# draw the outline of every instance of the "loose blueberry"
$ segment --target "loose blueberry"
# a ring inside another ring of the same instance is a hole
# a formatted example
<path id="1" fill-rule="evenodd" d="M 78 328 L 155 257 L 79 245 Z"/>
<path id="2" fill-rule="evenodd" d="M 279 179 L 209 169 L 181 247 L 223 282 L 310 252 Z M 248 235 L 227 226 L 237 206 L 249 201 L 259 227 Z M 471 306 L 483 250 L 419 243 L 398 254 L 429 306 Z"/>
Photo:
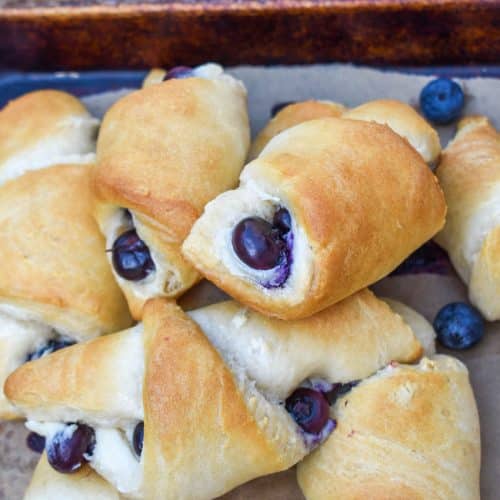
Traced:
<path id="1" fill-rule="evenodd" d="M 144 433 L 144 422 L 139 422 L 136 426 L 134 430 L 133 437 L 133 446 L 135 451 L 138 456 L 141 456 L 143 447 Z"/>
<path id="2" fill-rule="evenodd" d="M 321 392 L 306 388 L 298 388 L 288 397 L 285 403 L 286 410 L 289 412 L 296 422 L 305 432 L 313 434 L 319 434 L 323 429 L 329 419 L 329 406 L 325 397 Z"/>
<path id="3" fill-rule="evenodd" d="M 477 343 L 482 337 L 484 333 L 484 322 L 478 310 L 468 304 L 460 302 L 448 304 L 441 309 L 435 317 L 433 325 L 436 332 L 438 341 L 447 348 L 454 349 L 466 349 Z"/>
<path id="4" fill-rule="evenodd" d="M 335 404 L 336 400 L 340 397 L 348 393 L 354 387 L 360 382 L 356 380 L 357 381 L 353 381 L 346 383 L 337 383 L 333 384 L 332 389 L 326 393 L 324 395 L 327 400 L 329 405 Z"/>
<path id="5" fill-rule="evenodd" d="M 285 208 L 280 208 L 275 212 L 273 219 L 273 226 L 279 230 L 282 235 L 286 234 L 290 231 L 292 226 L 291 217 L 289 211 Z"/>
<path id="6" fill-rule="evenodd" d="M 149 249 L 142 239 L 141 241 L 134 228 L 118 236 L 113 245 L 112 252 L 112 258 L 114 269 L 122 278 L 132 281 L 138 281 L 146 278 L 149 274 L 155 270 L 155 265 L 151 257 Z"/>
<path id="7" fill-rule="evenodd" d="M 232 239 L 233 248 L 237 256 L 246 264 L 250 267 L 260 270 L 272 269 L 277 266 L 282 259 L 285 245 L 270 223 L 259 217 L 249 217 L 239 222 L 233 230 Z"/>
<path id="8" fill-rule="evenodd" d="M 41 358 L 47 355 L 59 350 L 72 345 L 76 343 L 70 340 L 66 340 L 58 339 L 60 340 L 52 339 L 46 344 L 37 350 L 27 355 L 27 361 L 33 361 Z"/>
<path id="9" fill-rule="evenodd" d="M 163 81 L 169 80 L 172 79 L 178 79 L 187 78 L 193 76 L 193 69 L 189 67 L 185 66 L 177 66 L 172 68 L 166 73 L 166 74 L 163 79 Z"/>
<path id="10" fill-rule="evenodd" d="M 41 453 L 44 451 L 45 447 L 45 437 L 38 434 L 34 432 L 30 432 L 27 437 L 26 442 L 28 448 L 37 453 Z"/>
<path id="11" fill-rule="evenodd" d="M 431 240 L 427 242 L 419 248 L 403 261 L 391 274 L 392 275 L 418 274 L 427 273 L 446 275 L 451 273 L 452 267 L 447 254 L 442 248 Z"/>
<path id="12" fill-rule="evenodd" d="M 70 473 L 77 470 L 88 461 L 88 456 L 92 455 L 95 444 L 95 431 L 90 427 L 83 424 L 69 424 L 61 431 L 55 434 L 51 440 L 47 443 L 47 458 L 51 466 L 58 471 L 62 473 Z"/>
<path id="13" fill-rule="evenodd" d="M 437 124 L 447 124 L 459 117 L 462 111 L 464 104 L 464 95 L 460 86 L 455 82 L 446 78 L 438 78 L 428 83 L 422 90 L 420 96 L 420 107 L 425 117 L 429 120 Z"/>
<path id="14" fill-rule="evenodd" d="M 279 102 L 272 106 L 271 111 L 271 117 L 273 117 L 279 112 L 286 107 L 290 105 L 295 103 L 297 101 L 286 101 L 284 102 Z"/>

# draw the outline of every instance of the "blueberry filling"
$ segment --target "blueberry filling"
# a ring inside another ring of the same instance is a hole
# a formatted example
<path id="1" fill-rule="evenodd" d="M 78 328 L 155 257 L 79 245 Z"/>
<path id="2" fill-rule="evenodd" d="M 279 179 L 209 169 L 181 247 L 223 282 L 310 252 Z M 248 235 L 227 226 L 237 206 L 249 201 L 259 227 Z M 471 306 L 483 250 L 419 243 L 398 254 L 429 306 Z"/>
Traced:
<path id="1" fill-rule="evenodd" d="M 185 66 L 176 66 L 167 71 L 166 75 L 164 76 L 163 81 L 164 81 L 172 79 L 177 79 L 188 78 L 192 76 L 193 76 L 193 69 L 189 67 Z"/>
<path id="2" fill-rule="evenodd" d="M 445 250 L 431 240 L 420 247 L 404 260 L 391 274 L 391 276 L 397 275 L 429 273 L 445 275 L 452 273 L 452 267 L 447 254 Z"/>
<path id="3" fill-rule="evenodd" d="M 287 399 L 285 403 L 286 410 L 289 412 L 297 424 L 306 432 L 312 434 L 319 434 L 325 426 L 329 418 L 329 407 L 328 402 L 323 393 L 309 388 L 302 387 L 295 390 Z"/>
<path id="4" fill-rule="evenodd" d="M 353 381 L 346 383 L 337 383 L 333 384 L 331 389 L 327 392 L 324 395 L 328 402 L 330 406 L 333 406 L 338 398 L 346 394 L 354 387 L 359 384 L 359 381 Z"/>
<path id="5" fill-rule="evenodd" d="M 155 265 L 151 257 L 149 248 L 139 237 L 135 229 L 131 229 L 121 234 L 115 241 L 112 250 L 112 259 L 114 268 L 118 275 L 127 280 L 132 281 L 139 281 L 145 278 L 155 270 Z"/>
<path id="6" fill-rule="evenodd" d="M 242 262 L 251 268 L 257 270 L 266 270 L 277 269 L 274 277 L 262 285 L 268 288 L 281 287 L 288 278 L 292 258 L 293 234 L 291 230 L 292 223 L 290 214 L 286 208 L 280 208 L 275 212 L 272 223 L 256 216 L 243 219 L 234 227 L 232 234 L 232 246 L 235 253 Z"/>
<path id="7" fill-rule="evenodd" d="M 140 457 L 142 453 L 144 436 L 144 422 L 139 422 L 136 426 L 134 430 L 133 437 L 133 445 L 135 453 Z"/>
<path id="8" fill-rule="evenodd" d="M 41 347 L 37 350 L 27 355 L 26 361 L 33 361 L 41 358 L 45 356 L 61 349 L 75 344 L 75 342 L 67 339 L 50 339 L 48 343 Z"/>
<path id="9" fill-rule="evenodd" d="M 63 430 L 56 433 L 46 445 L 47 457 L 48 461 L 53 468 L 62 473 L 70 473 L 75 471 L 82 467 L 88 460 L 92 454 L 95 446 L 95 431 L 90 427 L 84 424 L 68 424 Z"/>
<path id="10" fill-rule="evenodd" d="M 29 449 L 37 453 L 41 453 L 44 451 L 45 447 L 45 437 L 38 434 L 34 432 L 30 432 L 27 437 L 26 442 L 27 445 Z"/>

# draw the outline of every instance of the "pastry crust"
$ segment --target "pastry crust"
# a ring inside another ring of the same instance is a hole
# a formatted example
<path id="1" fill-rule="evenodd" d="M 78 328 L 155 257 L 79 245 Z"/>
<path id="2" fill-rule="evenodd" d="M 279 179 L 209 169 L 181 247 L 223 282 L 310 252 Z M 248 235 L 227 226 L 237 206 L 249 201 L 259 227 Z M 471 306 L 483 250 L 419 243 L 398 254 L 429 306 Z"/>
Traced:
<path id="1" fill-rule="evenodd" d="M 392 365 L 364 381 L 336 402 L 331 412 L 337 423 L 337 429 L 322 446 L 299 464 L 297 471 L 298 481 L 307 500 L 352 499 L 437 499 L 446 500 L 450 498 L 468 500 L 479 499 L 480 444 L 479 421 L 476 405 L 465 366 L 456 359 L 446 356 L 437 356 L 431 360 L 424 358 L 418 366 Z"/>
<path id="2" fill-rule="evenodd" d="M 375 122 L 388 125 L 394 132 L 408 140 L 408 141 L 422 157 L 426 163 L 433 163 L 438 159 L 441 149 L 439 136 L 435 129 L 416 111 L 409 105 L 401 101 L 389 99 L 380 99 L 367 102 L 355 108 L 348 110 L 343 114 L 343 118 Z"/>
<path id="3" fill-rule="evenodd" d="M 30 483 L 24 497 L 24 500 L 53 500 L 57 499 L 72 500 L 118 500 L 122 498 L 117 491 L 91 468 L 87 465 L 74 473 L 70 474 L 62 474 L 57 472 L 50 466 L 44 453 L 35 469 Z"/>
<path id="4" fill-rule="evenodd" d="M 149 300 L 144 310 L 144 333 L 136 329 L 98 338 L 84 344 L 78 344 L 21 367 L 9 377 L 5 386 L 6 394 L 29 419 L 44 422 L 84 422 L 94 426 L 98 437 L 101 429 L 129 429 L 144 418 L 144 446 L 141 461 L 132 456 L 137 471 L 125 470 L 105 478 L 117 487 L 124 475 L 138 474 L 139 482 L 133 496 L 144 498 L 177 498 L 209 499 L 215 497 L 253 478 L 291 467 L 310 450 L 307 440 L 283 407 L 283 400 L 301 383 L 311 377 L 328 377 L 333 382 L 366 377 L 394 359 L 411 362 L 420 356 L 422 349 L 409 327 L 383 302 L 365 290 L 315 316 L 289 323 L 264 317 L 231 301 L 192 311 L 191 319 L 176 305 L 163 299 Z M 135 344 L 144 335 L 144 355 Z M 110 460 L 115 463 L 119 458 L 109 449 Z M 125 445 L 123 453 L 131 454 L 130 445 Z M 32 422 L 29 428 L 39 429 Z"/>
<path id="5" fill-rule="evenodd" d="M 68 93 L 52 90 L 41 90 L 26 94 L 12 101 L 0 111 L 0 184 L 19 176 L 28 171 L 40 169 L 58 163 L 85 163 L 93 160 L 99 121 L 91 116 L 78 99 Z"/>
<path id="6" fill-rule="evenodd" d="M 262 151 L 271 139 L 283 131 L 291 127 L 310 120 L 331 117 L 340 117 L 346 109 L 343 105 L 334 102 L 328 101 L 308 100 L 288 105 L 279 111 L 266 125 L 259 133 L 252 143 L 249 155 L 249 160 L 255 159 Z"/>
<path id="7" fill-rule="evenodd" d="M 500 273 L 498 259 L 500 252 L 500 198 L 497 193 L 500 183 L 500 135 L 492 126 L 485 116 L 464 118 L 459 124 L 457 135 L 443 152 L 441 162 L 436 172 L 445 194 L 449 210 L 445 227 L 435 238 L 438 243 L 448 251 L 451 260 L 458 273 L 465 283 L 469 285 L 469 296 L 472 303 L 477 306 L 488 320 L 492 321 L 500 318 Z"/>
<path id="8" fill-rule="evenodd" d="M 242 171 L 240 188 L 221 195 L 208 205 L 183 245 L 183 253 L 204 276 L 238 300 L 265 314 L 287 319 L 306 317 L 346 297 L 388 274 L 408 255 L 435 234 L 444 224 L 446 205 L 437 180 L 417 152 L 387 126 L 353 120 L 329 118 L 309 121 L 286 130 L 272 140 L 257 159 L 247 165 Z M 270 221 L 275 210 L 281 206 L 287 208 L 292 216 L 293 245 L 291 271 L 287 280 L 281 287 L 267 289 L 261 282 L 260 274 L 242 263 L 232 251 L 231 234 L 236 224 L 245 217 L 257 215 Z"/>
<path id="9" fill-rule="evenodd" d="M 97 164 L 94 170 L 94 185 L 100 204 L 97 208 L 96 216 L 103 232 L 108 236 L 111 217 L 122 207 L 130 210 L 147 245 L 164 260 L 157 265 L 165 267 L 167 275 L 162 286 L 152 294 L 144 294 L 140 284 L 119 279 L 135 318 L 140 318 L 142 306 L 149 297 L 161 295 L 175 298 L 200 279 L 193 267 L 181 257 L 180 246 L 207 202 L 222 192 L 235 186 L 249 147 L 249 128 L 246 107 L 246 92 L 241 83 L 213 68 L 215 74 L 210 76 L 168 80 L 160 84 L 150 85 L 123 98 L 110 108 L 104 117 L 97 145 Z"/>

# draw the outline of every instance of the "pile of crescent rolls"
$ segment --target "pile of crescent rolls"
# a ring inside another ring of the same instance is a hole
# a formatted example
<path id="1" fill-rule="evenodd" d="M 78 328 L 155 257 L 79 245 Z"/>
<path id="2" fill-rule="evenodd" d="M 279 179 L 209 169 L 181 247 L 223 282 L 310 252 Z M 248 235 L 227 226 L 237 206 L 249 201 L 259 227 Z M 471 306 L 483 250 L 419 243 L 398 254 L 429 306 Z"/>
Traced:
<path id="1" fill-rule="evenodd" d="M 296 467 L 298 483 L 306 500 L 383 499 L 479 499 L 480 443 L 478 414 L 466 367 L 454 357 L 436 354 L 433 326 L 407 305 L 375 296 L 367 287 L 390 273 L 431 237 L 446 249 L 458 273 L 469 288 L 470 299 L 488 320 L 500 319 L 500 136 L 485 117 L 468 117 L 460 122 L 456 136 L 442 153 L 438 133 L 409 105 L 395 100 L 374 100 L 352 109 L 328 101 L 306 101 L 285 106 L 269 122 L 251 144 L 245 86 L 217 65 L 208 64 L 192 69 L 152 70 L 140 89 L 122 97 L 108 110 L 100 124 L 73 95 L 45 89 L 17 98 L 0 111 L 0 235 L 0 419 L 25 418 L 27 427 L 45 441 L 45 449 L 26 493 L 25 499 L 213 499 L 257 477 Z M 75 433 L 82 427 L 90 437 L 85 449 L 77 451 Z M 75 465 L 65 471 L 61 461 Z"/>

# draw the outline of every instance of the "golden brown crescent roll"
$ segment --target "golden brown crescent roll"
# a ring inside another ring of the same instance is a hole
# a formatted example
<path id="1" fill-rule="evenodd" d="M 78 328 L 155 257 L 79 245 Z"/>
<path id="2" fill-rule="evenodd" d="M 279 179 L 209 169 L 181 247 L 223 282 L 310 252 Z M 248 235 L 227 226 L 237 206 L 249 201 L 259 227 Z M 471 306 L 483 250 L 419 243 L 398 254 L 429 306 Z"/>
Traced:
<path id="1" fill-rule="evenodd" d="M 0 260 L 2 264 L 0 268 L 0 383 L 18 366 L 31 357 L 36 357 L 64 345 L 121 329 L 132 323 L 126 302 L 110 271 L 104 252 L 105 243 L 92 214 L 93 199 L 90 184 L 90 165 L 63 165 L 30 172 L 0 186 Z M 17 416 L 0 391 L 0 416 L 5 418 Z"/>
<path id="2" fill-rule="evenodd" d="M 122 498 L 117 491 L 91 468 L 87 464 L 73 474 L 63 474 L 59 473 L 52 468 L 47 461 L 46 455 L 44 453 L 34 471 L 31 481 L 25 494 L 24 500 L 118 500 Z"/>
<path id="3" fill-rule="evenodd" d="M 184 313 L 175 305 L 163 299 L 151 300 L 146 304 L 142 323 L 131 329 L 73 346 L 22 366 L 5 383 L 6 394 L 29 419 L 28 428 L 47 437 L 46 449 L 52 465 L 67 470 L 74 463 L 62 462 L 56 447 L 72 446 L 73 436 L 87 436 L 77 463 L 85 452 L 91 466 L 125 496 L 134 498 L 211 499 L 255 477 L 290 468 L 333 430 L 328 414 L 327 394 L 371 374 L 392 360 L 411 362 L 419 358 L 423 349 L 407 324 L 385 304 L 365 289 L 313 317 L 286 323 L 263 316 L 231 301 Z M 292 403 L 303 394 L 312 394 L 322 411 L 309 426 L 298 420 Z"/>
<path id="4" fill-rule="evenodd" d="M 387 125 L 395 132 L 406 139 L 421 155 L 426 163 L 435 163 L 441 151 L 440 139 L 435 129 L 409 105 L 400 101 L 388 99 L 381 99 L 368 102 L 349 110 L 338 104 L 326 101 L 307 101 L 289 104 L 273 117 L 255 139 L 250 150 L 249 158 L 253 159 L 257 157 L 271 139 L 279 133 L 295 125 L 314 119 L 332 117 L 339 117 L 367 121 L 372 121 Z M 152 71 L 148 78 L 153 80 L 157 74 Z"/>
<path id="5" fill-rule="evenodd" d="M 336 429 L 324 444 L 299 464 L 297 471 L 298 482 L 307 500 L 416 499 L 455 499 L 470 500 L 479 499 L 480 445 L 479 418 L 466 367 L 453 357 L 439 355 L 431 359 L 425 358 L 416 366 L 407 366 L 394 363 L 360 383 L 344 396 L 339 398 L 330 411 L 337 424 Z"/>
<path id="6" fill-rule="evenodd" d="M 125 294 L 134 318 L 140 318 L 143 305 L 148 298 L 159 296 L 176 297 L 196 282 L 200 275 L 181 255 L 180 246 L 207 202 L 222 192 L 235 186 L 249 147 L 249 127 L 246 106 L 246 91 L 241 83 L 225 73 L 217 65 L 206 65 L 192 70 L 190 74 L 169 79 L 161 84 L 151 85 L 125 96 L 110 108 L 103 119 L 97 146 L 97 164 L 94 170 L 94 185 L 99 201 L 96 213 L 98 222 L 106 238 L 115 277 Z"/>
<path id="7" fill-rule="evenodd" d="M 435 177 L 417 152 L 387 126 L 354 120 L 329 118 L 305 122 L 282 132 L 269 143 L 258 158 L 247 165 L 241 175 L 239 188 L 222 194 L 208 204 L 183 245 L 184 256 L 207 278 L 235 298 L 263 313 L 286 319 L 305 317 L 330 305 L 385 276 L 443 226 L 446 209 L 443 195 Z"/>
<path id="8" fill-rule="evenodd" d="M 281 132 L 291 127 L 310 120 L 322 118 L 335 117 L 340 117 L 345 110 L 344 106 L 334 102 L 328 101 L 309 100 L 300 102 L 290 104 L 279 111 L 267 124 L 259 133 L 251 145 L 249 156 L 249 160 L 253 160 L 259 155 L 270 140 Z"/>
<path id="9" fill-rule="evenodd" d="M 28 171 L 35 170 L 59 163 L 88 163 L 94 159 L 95 145 L 99 121 L 91 116 L 78 99 L 67 93 L 54 90 L 41 90 L 26 94 L 12 101 L 0 111 L 0 184 L 19 176 Z"/>
<path id="10" fill-rule="evenodd" d="M 380 99 L 367 102 L 355 108 L 348 110 L 343 114 L 343 118 L 368 121 L 373 121 L 382 124 L 388 125 L 394 132 L 408 140 L 408 141 L 422 157 L 426 163 L 433 163 L 438 159 L 441 149 L 439 136 L 435 129 L 413 108 L 409 105 L 401 101 L 389 99 Z"/>
<path id="11" fill-rule="evenodd" d="M 500 196 L 497 191 L 500 186 L 500 136 L 485 116 L 467 117 L 459 122 L 457 134 L 443 152 L 441 161 L 436 173 L 444 192 L 449 209 L 445 227 L 435 238 L 438 243 L 446 249 L 455 268 L 462 279 L 469 287 L 469 296 L 472 303 L 477 306 L 485 317 L 490 321 L 500 319 Z"/>

